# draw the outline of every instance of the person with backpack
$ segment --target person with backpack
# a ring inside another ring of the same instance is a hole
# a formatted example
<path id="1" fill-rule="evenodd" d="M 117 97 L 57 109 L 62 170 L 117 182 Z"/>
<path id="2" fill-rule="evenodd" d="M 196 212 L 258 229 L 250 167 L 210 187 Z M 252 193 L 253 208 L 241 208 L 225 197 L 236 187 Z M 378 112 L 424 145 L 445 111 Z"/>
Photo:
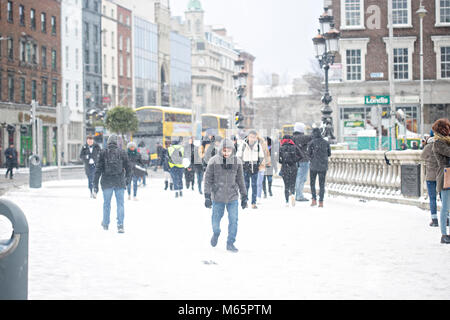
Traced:
<path id="1" fill-rule="evenodd" d="M 293 139 L 295 143 L 300 149 L 300 158 L 297 164 L 298 170 L 297 168 L 296 189 L 296 201 L 309 201 L 303 194 L 304 185 L 307 180 L 309 169 L 310 164 L 309 159 L 307 152 L 307 145 L 313 138 L 309 135 L 305 135 L 305 124 L 297 121 L 294 125 Z"/>
<path id="2" fill-rule="evenodd" d="M 297 174 L 297 163 L 300 158 L 300 152 L 294 141 L 292 136 L 288 135 L 284 135 L 280 142 L 281 146 L 279 152 L 279 163 L 281 164 L 281 168 L 280 173 L 282 177 L 284 183 L 285 197 L 287 208 L 289 205 L 289 199 L 293 208 L 296 202 L 295 197 L 295 186 Z"/>
<path id="3" fill-rule="evenodd" d="M 253 209 L 257 209 L 256 203 L 257 197 L 257 182 L 259 169 L 261 165 L 265 165 L 264 161 L 265 157 L 263 149 L 260 144 L 258 140 L 256 131 L 252 130 L 240 145 L 238 149 L 237 157 L 241 159 L 243 163 L 244 177 L 245 182 L 247 190 L 247 194 L 250 187 L 250 182 L 251 180 L 252 194 L 252 199 L 251 204 Z"/>
<path id="4" fill-rule="evenodd" d="M 172 140 L 172 144 L 168 149 L 168 163 L 170 170 L 171 175 L 173 182 L 173 188 L 175 192 L 175 197 L 177 198 L 183 196 L 182 192 L 183 188 L 183 182 L 182 180 L 184 168 L 183 161 L 184 153 L 184 149 L 181 143 L 180 138 L 176 138 Z"/>
<path id="5" fill-rule="evenodd" d="M 137 151 L 135 142 L 129 142 L 127 145 L 127 149 L 128 159 L 131 170 L 132 177 L 128 184 L 127 183 L 128 200 L 131 200 L 131 182 L 133 182 L 133 200 L 136 201 L 137 199 L 137 194 L 138 186 L 137 182 L 139 178 L 143 178 L 146 174 L 146 170 L 140 153 Z"/>
<path id="6" fill-rule="evenodd" d="M 94 190 L 97 194 L 100 177 L 101 179 L 101 185 L 104 197 L 102 226 L 104 230 L 108 230 L 110 219 L 111 201 L 113 193 L 115 194 L 117 206 L 117 227 L 119 233 L 124 233 L 124 192 L 131 179 L 132 172 L 129 163 L 127 153 L 119 147 L 119 139 L 117 135 L 113 134 L 107 139 L 107 147 L 100 152 L 99 158 L 94 180 Z"/>
<path id="7" fill-rule="evenodd" d="M 319 207 L 323 207 L 323 203 L 325 191 L 325 184 L 326 176 L 328 168 L 328 159 L 331 155 L 331 150 L 329 142 L 324 139 L 319 128 L 313 128 L 312 135 L 313 139 L 308 143 L 307 151 L 310 159 L 310 185 L 312 197 L 312 201 L 311 206 L 316 206 L 317 204 L 316 189 L 315 187 L 317 175 L 319 178 L 319 185 L 320 189 L 319 194 Z"/>
<path id="8" fill-rule="evenodd" d="M 194 165 L 195 157 L 195 150 L 192 137 L 190 137 L 188 142 L 184 147 L 184 154 L 187 159 L 189 159 L 189 166 L 185 169 L 184 173 L 185 175 L 186 189 L 192 188 L 193 191 L 194 189 L 195 175 Z"/>
<path id="9" fill-rule="evenodd" d="M 140 141 L 142 142 L 139 142 L 137 151 L 141 156 L 142 163 L 144 168 L 146 169 L 149 167 L 150 163 L 150 151 L 146 146 L 144 141 Z M 147 174 L 141 175 L 139 179 L 142 179 L 142 186 L 145 187 L 146 185 L 146 178 Z"/>
<path id="10" fill-rule="evenodd" d="M 86 139 L 86 144 L 82 148 L 80 152 L 80 158 L 84 164 L 85 173 L 88 178 L 88 187 L 90 191 L 90 198 L 96 198 L 96 194 L 93 190 L 93 185 L 98 158 L 101 150 L 100 146 L 94 142 L 94 139 L 92 135 L 88 135 Z"/>
<path id="11" fill-rule="evenodd" d="M 229 223 L 228 227 L 227 250 L 233 252 L 239 251 L 234 245 L 236 239 L 238 223 L 238 219 L 239 193 L 241 196 L 241 206 L 244 210 L 247 206 L 247 189 L 244 181 L 242 161 L 235 156 L 235 150 L 233 142 L 228 139 L 224 139 L 219 147 L 218 153 L 210 159 L 205 174 L 205 206 L 212 209 L 212 223 L 213 235 L 210 242 L 214 248 L 217 244 L 220 233 L 220 223 L 226 208 L 228 212 L 228 217 Z"/>

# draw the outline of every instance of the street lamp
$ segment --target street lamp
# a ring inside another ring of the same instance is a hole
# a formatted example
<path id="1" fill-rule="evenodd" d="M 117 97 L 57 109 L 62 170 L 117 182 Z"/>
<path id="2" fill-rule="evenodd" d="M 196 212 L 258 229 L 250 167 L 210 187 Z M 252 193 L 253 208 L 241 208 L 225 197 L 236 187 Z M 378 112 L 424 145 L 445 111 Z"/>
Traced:
<path id="1" fill-rule="evenodd" d="M 248 73 L 244 69 L 245 61 L 241 59 L 235 60 L 235 73 L 233 76 L 234 81 L 234 85 L 236 90 L 239 101 L 239 111 L 236 115 L 236 124 L 239 129 L 245 128 L 242 123 L 243 119 L 242 112 L 242 100 L 245 95 L 245 91 L 247 86 L 247 81 Z"/>
<path id="2" fill-rule="evenodd" d="M 333 111 L 329 105 L 332 100 L 332 98 L 329 93 L 329 82 L 328 75 L 330 66 L 334 64 L 335 56 L 339 49 L 339 41 L 340 33 L 334 26 L 334 18 L 328 14 L 328 8 L 325 8 L 325 12 L 319 17 L 320 27 L 317 35 L 312 39 L 315 48 L 316 58 L 318 59 L 321 69 L 325 69 L 325 93 L 321 100 L 324 105 L 321 110 L 322 114 L 322 135 L 327 138 L 330 143 L 334 143 L 335 141 L 334 131 L 332 117 L 331 115 Z"/>
<path id="3" fill-rule="evenodd" d="M 420 108 L 421 134 L 423 137 L 424 133 L 424 77 L 423 72 L 424 74 L 423 47 L 423 20 L 427 13 L 427 11 L 423 5 L 423 3 L 421 0 L 419 9 L 416 12 L 420 19 L 420 105 L 421 103 Z"/>

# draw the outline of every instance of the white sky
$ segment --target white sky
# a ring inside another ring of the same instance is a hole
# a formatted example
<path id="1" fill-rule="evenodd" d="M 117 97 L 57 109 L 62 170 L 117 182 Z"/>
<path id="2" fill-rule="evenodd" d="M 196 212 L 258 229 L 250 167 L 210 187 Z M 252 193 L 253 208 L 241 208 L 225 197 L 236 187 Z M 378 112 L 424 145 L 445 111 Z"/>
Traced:
<path id="1" fill-rule="evenodd" d="M 311 69 L 311 59 L 314 59 L 312 39 L 316 34 L 319 26 L 318 18 L 323 11 L 323 0 L 201 0 L 202 5 L 205 12 L 205 23 L 209 25 L 220 25 L 224 26 L 237 44 L 255 56 L 255 75 L 258 80 L 263 74 L 277 73 L 281 75 L 282 81 L 287 77 L 292 78 L 297 77 Z M 172 16 L 184 16 L 189 0 L 170 0 Z"/>

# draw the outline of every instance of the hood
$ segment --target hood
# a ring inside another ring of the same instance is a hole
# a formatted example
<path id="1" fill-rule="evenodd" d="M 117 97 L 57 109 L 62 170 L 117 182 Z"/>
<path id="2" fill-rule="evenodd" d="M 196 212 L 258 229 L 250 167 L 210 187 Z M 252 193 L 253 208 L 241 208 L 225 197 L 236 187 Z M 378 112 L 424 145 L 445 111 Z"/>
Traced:
<path id="1" fill-rule="evenodd" d="M 295 144 L 295 143 L 292 136 L 290 135 L 284 135 L 281 141 L 280 142 L 281 145 L 288 144 L 296 145 Z"/>
<path id="2" fill-rule="evenodd" d="M 129 142 L 127 145 L 127 149 L 129 149 L 134 146 L 135 150 L 137 147 L 135 142 Z"/>
<path id="3" fill-rule="evenodd" d="M 300 122 L 296 122 L 294 125 L 294 132 L 304 133 L 305 131 L 305 124 Z"/>
<path id="4" fill-rule="evenodd" d="M 231 156 L 232 158 L 235 154 L 235 146 L 232 140 L 231 140 L 227 138 L 222 140 L 219 148 L 219 152 L 220 156 L 223 156 L 222 149 L 224 148 L 228 148 L 232 149 L 232 153 Z"/>
<path id="5" fill-rule="evenodd" d="M 116 146 L 117 148 L 118 144 L 118 136 L 116 134 L 112 134 L 108 139 L 107 141 L 107 145 L 110 146 Z"/>
<path id="6" fill-rule="evenodd" d="M 312 132 L 312 137 L 315 138 L 322 138 L 322 136 L 321 132 L 319 128 L 314 128 Z"/>

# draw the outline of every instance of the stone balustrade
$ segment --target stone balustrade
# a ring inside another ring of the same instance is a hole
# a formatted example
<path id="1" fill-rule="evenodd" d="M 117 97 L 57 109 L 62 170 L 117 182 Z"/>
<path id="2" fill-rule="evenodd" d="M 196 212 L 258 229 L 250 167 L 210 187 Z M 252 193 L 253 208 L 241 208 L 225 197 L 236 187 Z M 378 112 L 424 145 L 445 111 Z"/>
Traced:
<path id="1" fill-rule="evenodd" d="M 329 160 L 329 169 L 327 175 L 327 191 L 331 194 L 338 194 L 361 197 L 366 199 L 383 200 L 397 203 L 414 204 L 427 209 L 427 191 L 426 187 L 424 166 L 420 158 L 421 150 L 390 151 L 386 153 L 383 151 L 362 151 L 340 150 L 333 150 L 332 155 Z M 408 164 L 422 164 L 421 169 L 421 180 L 420 184 L 421 196 L 417 198 L 406 197 L 402 195 L 401 188 L 401 166 Z M 385 160 L 385 154 L 390 164 L 389 166 Z"/>

